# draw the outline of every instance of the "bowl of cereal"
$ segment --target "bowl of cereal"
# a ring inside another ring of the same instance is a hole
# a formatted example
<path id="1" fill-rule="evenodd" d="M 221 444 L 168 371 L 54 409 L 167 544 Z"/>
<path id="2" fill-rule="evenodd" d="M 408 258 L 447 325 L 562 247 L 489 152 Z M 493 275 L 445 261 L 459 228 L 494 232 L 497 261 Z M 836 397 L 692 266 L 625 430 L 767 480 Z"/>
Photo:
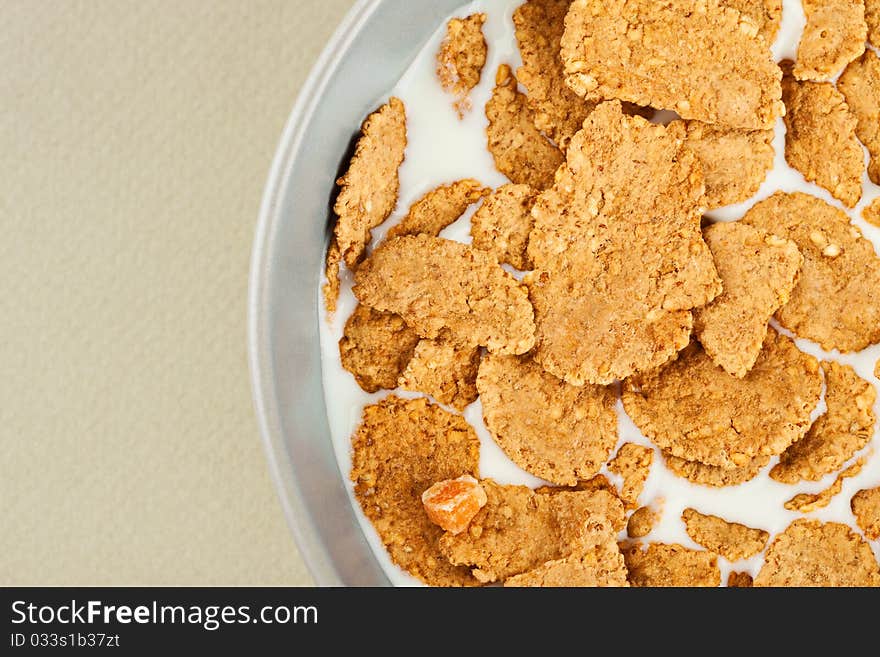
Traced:
<path id="1" fill-rule="evenodd" d="M 250 353 L 257 412 L 274 479 L 295 538 L 317 582 L 324 585 L 551 586 L 880 586 L 880 465 L 876 390 L 880 352 L 880 134 L 880 63 L 877 7 L 844 2 L 833 18 L 814 2 L 759 0 L 510 0 L 416 3 L 390 0 L 358 3 L 323 52 L 288 121 L 267 185 L 251 266 Z"/>

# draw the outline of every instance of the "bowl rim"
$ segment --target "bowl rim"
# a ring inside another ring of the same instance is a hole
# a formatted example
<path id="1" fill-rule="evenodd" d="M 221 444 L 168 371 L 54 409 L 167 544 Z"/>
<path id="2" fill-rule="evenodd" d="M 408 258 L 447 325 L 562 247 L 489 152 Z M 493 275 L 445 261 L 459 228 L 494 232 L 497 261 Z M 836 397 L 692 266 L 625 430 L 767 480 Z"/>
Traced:
<path id="1" fill-rule="evenodd" d="M 345 16 L 326 44 L 306 79 L 286 123 L 270 168 L 260 207 L 250 262 L 247 319 L 248 333 L 247 342 L 252 394 L 259 429 L 271 476 L 289 528 L 309 573 L 319 586 L 339 586 L 343 583 L 319 537 L 319 531 L 307 509 L 307 505 L 291 471 L 282 466 L 286 452 L 280 428 L 280 415 L 275 395 L 271 394 L 273 377 L 268 326 L 268 304 L 263 302 L 267 295 L 269 266 L 268 258 L 280 216 L 281 199 L 285 188 L 285 173 L 299 152 L 308 123 L 316 110 L 324 88 L 347 51 L 350 43 L 383 0 L 358 0 Z"/>

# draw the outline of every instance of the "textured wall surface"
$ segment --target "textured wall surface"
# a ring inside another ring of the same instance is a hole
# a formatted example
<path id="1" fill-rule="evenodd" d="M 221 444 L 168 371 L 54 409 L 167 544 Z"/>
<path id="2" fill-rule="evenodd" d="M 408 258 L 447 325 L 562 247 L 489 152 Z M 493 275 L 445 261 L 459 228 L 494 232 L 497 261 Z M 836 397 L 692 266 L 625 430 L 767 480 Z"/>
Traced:
<path id="1" fill-rule="evenodd" d="M 0 42 L 0 282 L 0 584 L 310 584 L 287 528 L 267 472 L 252 409 L 246 355 L 246 287 L 251 243 L 262 188 L 278 138 L 299 88 L 320 49 L 353 0 L 4 0 Z"/>

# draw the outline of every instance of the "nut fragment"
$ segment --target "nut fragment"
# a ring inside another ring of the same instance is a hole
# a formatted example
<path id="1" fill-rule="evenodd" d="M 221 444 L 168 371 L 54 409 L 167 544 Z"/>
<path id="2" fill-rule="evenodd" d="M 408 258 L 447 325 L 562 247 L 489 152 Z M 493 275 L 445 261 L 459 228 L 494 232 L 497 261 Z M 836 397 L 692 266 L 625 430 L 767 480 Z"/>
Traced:
<path id="1" fill-rule="evenodd" d="M 456 479 L 445 480 L 434 484 L 422 494 L 421 499 L 427 514 L 431 521 L 452 534 L 459 534 L 466 530 L 471 520 L 487 502 L 486 492 L 475 478 L 469 475 L 464 475 Z"/>
<path id="2" fill-rule="evenodd" d="M 731 572 L 728 577 L 727 587 L 745 588 L 749 588 L 753 587 L 753 578 L 749 573 L 743 572 Z"/>
<path id="3" fill-rule="evenodd" d="M 635 510 L 628 520 L 627 525 L 627 536 L 630 538 L 641 538 L 647 535 L 652 531 L 654 526 L 659 519 L 659 513 L 646 505 Z"/>

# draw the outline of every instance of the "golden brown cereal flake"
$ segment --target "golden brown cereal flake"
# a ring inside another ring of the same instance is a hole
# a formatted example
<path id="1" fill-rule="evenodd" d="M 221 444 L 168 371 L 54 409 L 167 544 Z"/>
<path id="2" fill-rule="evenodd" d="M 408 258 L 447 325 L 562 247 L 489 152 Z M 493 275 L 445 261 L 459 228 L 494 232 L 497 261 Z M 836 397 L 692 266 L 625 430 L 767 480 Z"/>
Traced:
<path id="1" fill-rule="evenodd" d="M 783 483 L 793 484 L 803 480 L 818 481 L 828 474 L 836 471 L 858 451 L 865 447 L 873 436 L 876 417 L 872 409 L 877 397 L 875 388 L 871 383 L 860 378 L 852 367 L 834 362 L 822 362 L 826 385 L 825 399 L 827 411 L 817 419 L 803 438 L 789 447 L 781 456 L 778 464 L 771 469 L 770 477 Z"/>
<path id="2" fill-rule="evenodd" d="M 850 221 L 846 213 L 813 196 L 801 193 L 788 194 L 779 191 L 768 199 L 756 204 L 741 221 L 795 242 L 804 258 L 799 279 L 789 302 L 778 311 L 776 316 L 780 323 L 800 336 L 817 342 L 826 350 L 857 351 L 880 341 L 880 263 L 873 246 Z"/>
<path id="3" fill-rule="evenodd" d="M 554 186 L 539 196 L 533 209 L 535 224 L 529 243 L 529 252 L 537 267 L 546 269 L 572 251 L 575 257 L 603 260 L 616 253 L 620 257 L 640 257 L 645 269 L 676 270 L 675 274 L 654 276 L 647 283 L 658 298 L 658 306 L 668 310 L 688 309 L 705 303 L 720 293 L 720 282 L 699 229 L 702 212 L 703 178 L 701 165 L 691 150 L 685 146 L 685 128 L 680 122 L 665 126 L 652 124 L 640 117 L 624 115 L 619 101 L 600 104 L 570 143 L 566 162 Z M 588 252 L 581 251 L 582 242 L 587 242 Z M 620 254 L 628 244 L 633 251 Z"/>
<path id="4" fill-rule="evenodd" d="M 638 303 L 633 309 L 620 304 L 635 301 L 622 290 L 612 289 L 611 296 L 605 296 L 592 284 L 593 280 L 572 270 L 554 272 L 543 271 L 526 277 L 535 314 L 539 344 L 535 357 L 544 368 L 574 385 L 596 384 L 605 385 L 631 373 L 660 366 L 687 344 L 692 328 L 692 314 L 687 311 L 656 311 L 652 314 Z"/>
<path id="5" fill-rule="evenodd" d="M 625 410 L 642 432 L 660 447 L 683 459 L 728 468 L 739 468 L 749 465 L 755 456 L 779 454 L 805 434 L 810 425 L 810 414 L 820 400 L 822 381 L 817 360 L 798 350 L 791 339 L 770 330 L 754 368 L 742 379 L 732 377 L 713 363 L 697 344 L 692 344 L 674 361 L 659 370 L 628 379 L 625 383 L 623 397 Z"/>
<path id="6" fill-rule="evenodd" d="M 608 479 L 604 474 L 597 474 L 589 479 L 578 481 L 575 485 L 562 487 L 558 486 L 547 485 L 536 488 L 534 492 L 540 494 L 551 494 L 562 491 L 588 491 L 593 492 L 601 490 L 607 492 L 616 497 L 619 497 L 617 489 Z"/>
<path id="7" fill-rule="evenodd" d="M 523 271 L 532 269 L 532 264 L 527 252 L 529 236 L 534 222 L 531 212 L 537 193 L 527 185 L 508 184 L 501 187 L 486 197 L 473 216 L 471 222 L 471 233 L 474 247 L 490 252 L 501 262 L 509 264 L 515 268 Z"/>
<path id="8" fill-rule="evenodd" d="M 687 144 L 696 154 L 701 163 L 705 179 L 705 203 L 708 210 L 745 201 L 757 193 L 769 170 L 773 167 L 774 153 L 772 142 L 774 135 L 772 130 L 747 131 L 727 128 L 689 120 L 686 124 L 687 130 Z"/>
<path id="9" fill-rule="evenodd" d="M 616 541 L 616 534 L 605 519 L 592 519 L 587 522 L 583 544 L 579 546 L 568 556 L 558 560 L 550 561 L 534 569 L 507 579 L 503 585 L 507 587 L 628 587 L 626 565 Z"/>
<path id="10" fill-rule="evenodd" d="M 540 195 L 533 209 L 535 225 L 529 239 L 529 252 L 536 269 L 526 279 L 536 314 L 537 334 L 536 360 L 548 371 L 576 385 L 591 383 L 606 384 L 637 371 L 658 367 L 687 344 L 693 322 L 688 309 L 705 304 L 722 290 L 708 247 L 699 230 L 703 186 L 701 170 L 694 153 L 683 144 L 683 126 L 654 126 L 640 117 L 625 116 L 618 101 L 600 104 L 569 144 L 567 164 L 559 169 L 555 186 Z"/>
<path id="11" fill-rule="evenodd" d="M 627 522 L 627 536 L 630 538 L 641 538 L 648 535 L 652 530 L 659 518 L 659 512 L 646 505 L 635 510 L 629 518 Z"/>
<path id="12" fill-rule="evenodd" d="M 802 493 L 795 496 L 784 504 L 785 508 L 791 511 L 798 511 L 802 513 L 810 513 L 816 510 L 826 507 L 832 500 L 837 495 L 842 491 L 843 480 L 857 476 L 861 471 L 865 463 L 865 459 L 861 458 L 839 474 L 831 486 L 815 494 Z"/>
<path id="13" fill-rule="evenodd" d="M 601 386 L 573 386 L 544 371 L 530 356 L 504 356 L 488 355 L 480 364 L 477 385 L 481 399 L 485 423 L 495 441 L 519 467 L 554 484 L 573 485 L 597 473 L 609 456 L 617 441 L 617 416 L 614 408 L 616 396 L 612 389 Z"/>
<path id="14" fill-rule="evenodd" d="M 870 224 L 875 226 L 880 227 L 880 196 L 869 205 L 864 208 L 862 215 L 863 219 Z"/>
<path id="15" fill-rule="evenodd" d="M 737 561 L 741 559 L 748 559 L 762 551 L 766 546 L 770 536 L 768 532 L 758 529 L 754 529 L 742 524 L 729 522 L 717 516 L 702 514 L 692 508 L 688 508 L 683 511 L 682 516 L 689 537 L 700 545 L 730 561 Z"/>
<path id="16" fill-rule="evenodd" d="M 354 268 L 360 262 L 371 239 L 371 230 L 383 222 L 393 210 L 397 202 L 399 185 L 398 169 L 404 158 L 404 152 L 407 142 L 405 109 L 402 100 L 392 97 L 389 102 L 366 119 L 347 172 L 337 182 L 340 192 L 333 208 L 338 217 L 334 230 L 335 239 L 342 259 L 349 268 Z"/>
<path id="17" fill-rule="evenodd" d="M 340 269 L 341 255 L 339 247 L 335 237 L 331 237 L 326 257 L 325 273 L 326 281 L 322 288 L 322 294 L 327 312 L 332 317 L 336 310 L 340 289 Z"/>
<path id="18" fill-rule="evenodd" d="M 473 575 L 483 583 L 498 581 L 536 568 L 550 561 L 562 559 L 583 543 L 588 521 L 600 519 L 610 524 L 614 532 L 622 529 L 625 522 L 622 504 L 616 497 L 605 491 L 589 492 L 563 491 L 539 494 L 524 486 L 501 486 L 490 479 L 482 482 L 489 501 L 472 520 L 468 531 L 458 535 L 446 534 L 440 540 L 440 549 L 452 564 L 473 566 Z"/>
<path id="19" fill-rule="evenodd" d="M 528 106 L 525 95 L 518 91 L 517 82 L 508 65 L 500 65 L 496 77 L 496 85 L 491 98 L 486 105 L 485 110 L 488 121 L 487 134 L 488 149 L 492 155 L 497 169 L 517 184 L 525 184 L 539 190 L 545 189 L 553 183 L 554 174 L 564 159 L 562 152 L 557 148 L 535 127 L 533 112 Z"/>
<path id="20" fill-rule="evenodd" d="M 456 97 L 454 106 L 461 119 L 472 106 L 468 94 L 480 81 L 481 73 L 486 61 L 487 45 L 482 32 L 482 27 L 486 20 L 486 14 L 479 13 L 463 18 L 452 18 L 447 25 L 447 34 L 437 54 L 437 75 L 444 90 Z"/>
<path id="21" fill-rule="evenodd" d="M 392 313 L 378 311 L 359 303 L 346 323 L 343 335 L 339 342 L 340 357 L 343 368 L 352 373 L 360 387 L 367 392 L 373 393 L 381 389 L 393 389 L 397 387 L 398 378 L 406 367 L 419 341 L 419 337 L 414 330 L 407 326 L 401 317 Z"/>
<path id="22" fill-rule="evenodd" d="M 487 502 L 486 493 L 478 481 L 470 475 L 464 475 L 455 479 L 450 479 L 435 483 L 421 494 L 422 503 L 430 520 L 443 529 L 454 534 L 459 534 L 466 530 L 471 520 Z"/>
<path id="23" fill-rule="evenodd" d="M 728 575 L 727 587 L 744 588 L 749 588 L 753 587 L 753 578 L 749 573 L 743 572 L 732 572 Z"/>
<path id="24" fill-rule="evenodd" d="M 471 427 L 460 417 L 447 412 L 424 399 L 404 400 L 393 395 L 364 409 L 362 421 L 352 439 L 352 468 L 350 476 L 358 502 L 374 526 L 394 562 L 427 584 L 449 586 L 478 584 L 465 569 L 452 566 L 439 551 L 438 542 L 443 533 L 429 518 L 422 505 L 421 494 L 436 482 L 467 474 L 478 476 L 479 440 Z"/>
<path id="25" fill-rule="evenodd" d="M 717 556 L 711 552 L 691 550 L 680 545 L 672 544 L 650 543 L 645 551 L 642 544 L 637 543 L 621 547 L 628 571 L 628 579 L 632 587 L 720 587 L 721 575 L 717 563 Z"/>
<path id="26" fill-rule="evenodd" d="M 755 587 L 827 587 L 846 586 L 851 587 L 880 586 L 880 568 L 868 543 L 846 525 L 832 522 L 824 523 L 814 520 L 800 519 L 795 521 L 772 542 L 765 557 L 765 562 L 754 582 Z"/>
<path id="27" fill-rule="evenodd" d="M 461 346 L 443 339 L 433 340 L 422 339 L 418 344 L 409 363 L 399 379 L 399 386 L 405 389 L 429 394 L 439 402 L 452 406 L 460 411 L 475 401 L 478 395 L 476 381 L 480 360 L 479 347 Z"/>
<path id="28" fill-rule="evenodd" d="M 749 130 L 770 129 L 784 110 L 781 101 L 780 72 L 773 59 L 767 42 L 758 35 L 758 26 L 733 8 L 723 6 L 714 0 L 575 0 L 567 16 L 561 51 L 567 83 L 576 93 L 588 99 L 614 98 L 652 107 L 674 110 L 684 118 Z"/>
<path id="29" fill-rule="evenodd" d="M 855 494 L 851 500 L 851 509 L 856 518 L 856 522 L 869 540 L 876 540 L 880 539 L 880 487 L 876 488 L 860 490 Z"/>
<path id="30" fill-rule="evenodd" d="M 405 235 L 427 234 L 436 237 L 445 228 L 457 220 L 467 209 L 472 204 L 478 201 L 491 191 L 474 179 L 463 179 L 448 185 L 441 186 L 429 192 L 413 205 L 404 219 L 388 231 L 387 239 Z"/>
<path id="31" fill-rule="evenodd" d="M 493 353 L 519 354 L 528 351 L 534 344 L 534 328 L 533 311 L 524 287 L 502 268 L 490 254 L 460 243 L 422 234 L 395 238 L 380 245 L 356 271 L 354 293 L 363 303 L 380 310 L 397 313 L 424 338 L 434 339 L 442 336 L 462 345 L 485 346 Z"/>
<path id="32" fill-rule="evenodd" d="M 633 443 L 625 443 L 620 448 L 615 456 L 608 464 L 609 471 L 622 477 L 623 481 L 620 496 L 627 509 L 635 509 L 638 505 L 638 499 L 648 478 L 653 461 L 654 453 L 653 449 Z"/>
<path id="33" fill-rule="evenodd" d="M 514 11 L 513 18 L 517 40 L 523 63 L 516 75 L 527 91 L 527 102 L 534 111 L 534 121 L 537 128 L 546 134 L 564 150 L 570 139 L 582 126 L 584 120 L 595 107 L 595 103 L 586 101 L 571 90 L 565 83 L 565 74 L 560 56 L 560 42 L 565 29 L 565 18 L 572 0 L 527 0 Z"/>
<path id="34" fill-rule="evenodd" d="M 868 41 L 875 47 L 880 48 L 880 0 L 865 0 L 865 18 L 868 29 Z"/>
<path id="35" fill-rule="evenodd" d="M 768 45 L 772 45 L 781 24 L 782 12 L 782 0 L 721 0 L 720 4 L 737 10 L 746 18 L 750 20 L 757 26 L 759 35 L 763 38 Z"/>
<path id="36" fill-rule="evenodd" d="M 799 80 L 825 81 L 833 79 L 847 64 L 864 53 L 867 36 L 867 26 L 865 20 L 865 6 L 863 0 L 801 0 L 807 21 L 797 52 L 794 74 Z"/>
<path id="37" fill-rule="evenodd" d="M 728 469 L 716 466 L 707 465 L 699 462 L 682 459 L 664 451 L 663 455 L 667 466 L 673 473 L 694 483 L 712 487 L 722 487 L 739 485 L 755 478 L 763 468 L 769 464 L 771 456 L 759 456 L 752 458 L 748 464 L 742 467 Z"/>
<path id="38" fill-rule="evenodd" d="M 783 80 L 783 97 L 787 110 L 784 120 L 786 127 L 785 156 L 789 165 L 801 172 L 807 181 L 815 183 L 829 191 L 833 196 L 849 207 L 854 207 L 861 197 L 864 166 L 863 151 L 856 134 L 857 120 L 851 113 L 844 96 L 831 83 L 801 82 L 786 74 Z"/>
<path id="39" fill-rule="evenodd" d="M 696 336 L 713 362 L 722 367 L 731 375 L 741 378 L 751 369 L 757 359 L 767 333 L 768 321 L 779 308 L 788 302 L 796 281 L 803 259 L 794 243 L 741 223 L 716 223 L 704 229 L 703 234 L 712 254 L 723 285 L 723 293 L 707 305 L 694 311 L 694 324 Z"/>
<path id="40" fill-rule="evenodd" d="M 860 58 L 850 63 L 838 81 L 837 87 L 844 96 L 850 112 L 856 120 L 856 134 L 871 155 L 868 170 L 869 178 L 876 184 L 880 184 L 880 58 L 872 50 L 867 50 Z"/>

